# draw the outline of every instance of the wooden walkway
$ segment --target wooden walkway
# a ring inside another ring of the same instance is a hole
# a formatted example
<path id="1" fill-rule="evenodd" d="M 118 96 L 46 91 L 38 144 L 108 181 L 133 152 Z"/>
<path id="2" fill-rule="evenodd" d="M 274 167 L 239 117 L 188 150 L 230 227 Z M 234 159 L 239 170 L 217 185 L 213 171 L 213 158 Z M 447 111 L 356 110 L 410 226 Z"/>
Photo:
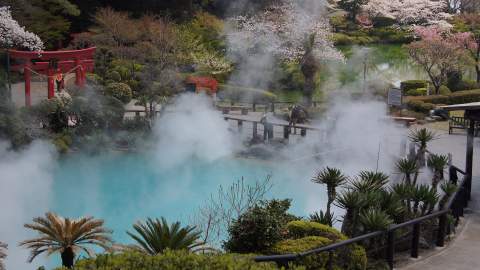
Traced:
<path id="1" fill-rule="evenodd" d="M 292 133 L 293 129 L 295 134 L 296 129 L 300 129 L 300 135 L 304 138 L 307 134 L 307 130 L 316 131 L 321 130 L 311 125 L 298 124 L 294 126 L 290 126 L 288 121 L 277 119 L 270 120 L 267 122 L 262 122 L 262 114 L 249 114 L 245 115 L 231 114 L 223 114 L 225 121 L 236 121 L 239 129 L 242 129 L 244 123 L 252 123 L 253 138 L 258 138 L 258 127 L 259 125 L 263 126 L 264 133 L 262 138 L 265 140 L 270 140 L 274 138 L 274 127 L 281 127 L 283 130 L 283 139 L 288 139 Z"/>

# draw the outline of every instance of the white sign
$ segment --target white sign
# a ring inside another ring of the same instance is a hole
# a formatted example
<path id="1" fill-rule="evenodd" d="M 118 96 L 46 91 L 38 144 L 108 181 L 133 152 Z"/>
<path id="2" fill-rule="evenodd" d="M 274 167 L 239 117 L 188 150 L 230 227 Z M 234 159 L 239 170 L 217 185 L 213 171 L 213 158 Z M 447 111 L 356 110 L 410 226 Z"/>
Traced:
<path id="1" fill-rule="evenodd" d="M 388 92 L 388 99 L 387 104 L 391 106 L 402 106 L 402 91 L 399 89 L 397 89 L 393 88 L 395 89 L 390 89 Z"/>

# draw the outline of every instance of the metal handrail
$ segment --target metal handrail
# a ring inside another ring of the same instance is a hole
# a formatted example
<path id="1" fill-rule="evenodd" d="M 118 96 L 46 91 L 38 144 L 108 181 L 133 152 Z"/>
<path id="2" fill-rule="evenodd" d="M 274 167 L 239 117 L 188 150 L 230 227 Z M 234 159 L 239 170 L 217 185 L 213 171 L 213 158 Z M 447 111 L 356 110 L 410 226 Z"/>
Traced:
<path id="1" fill-rule="evenodd" d="M 467 205 L 468 201 L 466 197 L 466 192 L 465 187 L 467 183 L 468 175 L 457 167 L 451 166 L 452 169 L 457 171 L 464 175 L 463 180 L 459 183 L 458 188 L 451 196 L 443 209 L 440 209 L 433 213 L 420 217 L 398 224 L 394 224 L 385 230 L 372 232 L 326 246 L 299 253 L 286 254 L 282 255 L 258 256 L 253 259 L 257 262 L 275 262 L 279 265 L 288 268 L 288 263 L 292 262 L 302 257 L 325 252 L 331 252 L 345 246 L 387 234 L 388 235 L 387 246 L 387 254 L 386 259 L 391 269 L 393 269 L 393 262 L 395 242 L 395 237 L 394 232 L 399 229 L 411 226 L 414 226 L 412 241 L 412 249 L 411 253 L 412 257 L 418 257 L 418 245 L 420 230 L 420 224 L 424 221 L 439 217 L 439 227 L 437 235 L 437 246 L 443 246 L 447 228 L 447 214 L 452 213 L 456 219 L 458 225 L 458 218 L 463 215 L 463 210 Z M 331 261 L 327 264 L 329 270 L 333 268 Z M 330 261 L 333 256 L 329 256 Z"/>

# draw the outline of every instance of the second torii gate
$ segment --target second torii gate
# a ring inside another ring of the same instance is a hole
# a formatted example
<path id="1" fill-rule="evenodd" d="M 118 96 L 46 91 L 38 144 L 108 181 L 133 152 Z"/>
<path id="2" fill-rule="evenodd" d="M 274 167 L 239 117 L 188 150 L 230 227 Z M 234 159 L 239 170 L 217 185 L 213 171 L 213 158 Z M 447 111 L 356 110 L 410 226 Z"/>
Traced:
<path id="1" fill-rule="evenodd" d="M 54 86 L 55 82 L 55 77 L 58 73 L 65 74 L 75 72 L 76 75 L 75 84 L 81 87 L 85 86 L 86 78 L 86 72 L 90 72 L 93 71 L 94 63 L 94 55 L 96 50 L 95 46 L 88 49 L 60 51 L 49 51 L 37 52 L 10 50 L 8 51 L 10 58 L 19 63 L 12 66 L 10 70 L 21 72 L 23 71 L 25 84 L 25 106 L 31 106 L 31 73 L 34 72 L 47 76 L 48 80 L 48 99 L 53 98 L 55 94 Z"/>

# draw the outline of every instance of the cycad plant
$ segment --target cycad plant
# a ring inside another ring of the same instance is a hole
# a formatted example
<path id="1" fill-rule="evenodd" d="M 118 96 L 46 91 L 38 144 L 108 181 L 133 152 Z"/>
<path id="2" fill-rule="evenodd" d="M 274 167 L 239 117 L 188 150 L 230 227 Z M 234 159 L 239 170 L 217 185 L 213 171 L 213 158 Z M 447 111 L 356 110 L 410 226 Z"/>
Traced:
<path id="1" fill-rule="evenodd" d="M 389 176 L 381 172 L 367 171 L 361 171 L 356 179 L 350 182 L 350 187 L 360 192 L 367 192 L 375 190 L 382 190 L 388 183 Z"/>
<path id="2" fill-rule="evenodd" d="M 358 230 L 358 216 L 360 211 L 363 207 L 364 203 L 364 198 L 363 194 L 355 190 L 349 189 L 340 193 L 336 199 L 336 205 L 341 208 L 345 210 L 345 214 L 343 218 L 343 222 L 342 224 L 341 231 L 348 236 L 353 237 L 355 236 Z"/>
<path id="3" fill-rule="evenodd" d="M 360 223 L 361 223 L 363 227 L 365 232 L 369 232 L 381 230 L 386 230 L 392 223 L 393 225 L 393 221 L 389 216 L 389 215 L 382 210 L 378 209 L 370 208 L 360 214 Z"/>
<path id="4" fill-rule="evenodd" d="M 404 176 L 404 181 L 408 184 L 416 184 L 417 176 L 419 172 L 419 168 L 416 161 L 415 160 L 411 160 L 407 158 L 403 158 L 399 160 L 398 160 L 396 164 L 396 166 L 398 173 L 402 173 Z M 413 174 L 413 178 L 412 180 L 412 176 Z"/>
<path id="5" fill-rule="evenodd" d="M 401 201 L 399 197 L 393 192 L 385 190 L 380 192 L 381 196 L 379 202 L 377 202 L 377 205 L 379 205 L 380 209 L 384 210 L 396 223 L 401 223 L 405 221 L 405 215 L 406 209 L 404 205 Z"/>
<path id="6" fill-rule="evenodd" d="M 448 156 L 446 155 L 441 155 L 431 154 L 428 159 L 428 163 L 429 169 L 430 167 L 433 172 L 432 185 L 435 190 L 437 190 L 438 185 L 443 179 L 444 181 L 444 171 L 448 164 Z"/>
<path id="7" fill-rule="evenodd" d="M 3 261 L 6 257 L 7 256 L 6 252 L 7 248 L 7 245 L 1 242 L 0 243 L 0 270 L 5 270 L 5 267 Z"/>
<path id="8" fill-rule="evenodd" d="M 412 213 L 415 216 L 422 216 L 434 209 L 435 206 L 438 200 L 438 197 L 435 189 L 428 185 L 420 185 L 413 188 L 412 199 L 413 202 Z"/>
<path id="9" fill-rule="evenodd" d="M 23 225 L 27 228 L 38 232 L 39 236 L 35 238 L 21 242 L 20 245 L 32 250 L 31 255 L 28 262 L 32 262 L 34 258 L 43 253 L 50 255 L 56 253 L 60 253 L 62 261 L 62 265 L 68 268 L 72 268 L 74 263 L 75 256 L 82 251 L 93 257 L 94 253 L 90 246 L 99 246 L 106 250 L 110 249 L 112 242 L 110 237 L 111 231 L 103 227 L 105 221 L 91 217 L 84 217 L 77 219 L 64 218 L 48 211 L 44 217 L 38 217 L 33 219 L 33 223 Z"/>
<path id="10" fill-rule="evenodd" d="M 435 139 L 436 139 L 436 137 L 435 133 L 425 128 L 421 128 L 423 129 L 419 129 L 411 130 L 408 137 L 409 137 L 410 141 L 418 145 L 419 148 L 416 159 L 420 166 L 424 166 L 425 164 L 425 156 L 427 149 L 428 143 Z"/>
<path id="11" fill-rule="evenodd" d="M 412 200 L 415 187 L 414 185 L 406 182 L 401 182 L 403 183 L 398 183 L 392 186 L 391 188 L 391 192 L 397 196 L 397 197 L 401 202 L 404 206 L 408 213 L 412 214 L 412 207 L 411 202 Z"/>
<path id="12" fill-rule="evenodd" d="M 325 225 L 329 225 L 329 226 L 334 224 L 336 220 L 334 219 L 334 215 L 333 213 L 329 214 L 320 210 L 321 211 L 315 212 L 309 215 L 309 219 L 310 221 L 320 223 Z"/>
<path id="13" fill-rule="evenodd" d="M 312 180 L 315 183 L 321 184 L 325 184 L 327 187 L 328 200 L 327 203 L 326 215 L 331 215 L 331 205 L 334 201 L 336 197 L 336 189 L 344 184 L 349 178 L 343 174 L 339 169 L 326 167 L 326 168 L 319 172 L 317 174 Z"/>
<path id="14" fill-rule="evenodd" d="M 179 221 L 171 224 L 167 223 L 166 219 L 162 217 L 161 219 L 153 219 L 149 218 L 144 222 L 138 222 L 132 226 L 136 234 L 128 231 L 127 234 L 135 240 L 137 244 L 133 248 L 144 253 L 152 255 L 156 255 L 163 252 L 167 249 L 176 250 L 184 250 L 195 251 L 195 249 L 205 244 L 199 241 L 202 232 L 196 231 L 196 227 L 189 227 L 191 226 L 182 227 Z"/>
<path id="15" fill-rule="evenodd" d="M 444 209 L 444 208 L 446 204 L 453 194 L 457 191 L 458 187 L 455 184 L 448 181 L 444 181 L 440 186 L 441 190 L 443 191 L 444 195 L 440 201 L 439 204 L 439 209 Z"/>

